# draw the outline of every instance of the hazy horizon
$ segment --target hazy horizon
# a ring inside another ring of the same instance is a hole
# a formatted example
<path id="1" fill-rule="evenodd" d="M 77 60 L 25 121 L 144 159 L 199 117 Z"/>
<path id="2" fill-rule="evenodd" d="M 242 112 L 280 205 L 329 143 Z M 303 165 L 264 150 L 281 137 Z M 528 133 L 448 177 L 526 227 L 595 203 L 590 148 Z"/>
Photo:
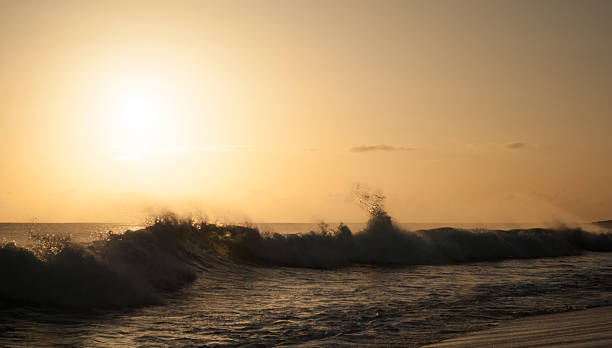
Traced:
<path id="1" fill-rule="evenodd" d="M 393 222 L 399 225 L 428 225 L 456 227 L 479 225 L 488 226 L 506 226 L 510 227 L 514 226 L 527 227 L 563 227 L 569 224 L 570 228 L 574 224 L 582 224 L 603 223 L 612 221 L 612 219 L 603 219 L 605 220 L 587 221 L 517 221 L 513 222 L 493 221 L 469 221 L 465 222 L 449 221 L 399 221 L 393 220 Z M 368 219 L 360 221 L 346 221 L 342 220 L 334 221 L 321 220 L 295 221 L 262 221 L 240 220 L 228 220 L 221 217 L 217 220 L 213 219 L 203 219 L 209 223 L 236 225 L 240 226 L 253 224 L 276 225 L 317 225 L 323 223 L 327 225 L 331 228 L 335 228 L 339 224 L 345 224 L 352 225 L 368 223 Z M 0 221 L 0 224 L 103 224 L 130 225 L 141 226 L 145 226 L 154 222 L 154 218 L 165 216 L 161 214 L 152 217 L 147 220 L 117 221 L 50 221 L 46 220 L 26 221 Z M 200 221 L 198 217 L 186 215 L 175 215 L 179 218 L 189 219 L 193 217 L 196 221 Z"/>

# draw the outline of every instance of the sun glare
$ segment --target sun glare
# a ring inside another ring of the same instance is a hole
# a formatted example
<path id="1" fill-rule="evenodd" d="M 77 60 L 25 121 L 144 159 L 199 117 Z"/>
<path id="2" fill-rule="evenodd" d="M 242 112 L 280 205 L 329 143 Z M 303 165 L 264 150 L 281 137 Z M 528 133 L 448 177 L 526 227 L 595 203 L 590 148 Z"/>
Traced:
<path id="1" fill-rule="evenodd" d="M 195 133 L 194 125 L 206 130 L 214 128 L 213 107 L 216 103 L 208 97 L 208 87 L 200 82 L 200 88 L 194 93 L 194 83 L 189 73 L 176 66 L 148 60 L 142 55 L 124 59 L 120 66 L 98 68 L 99 78 L 94 88 L 95 92 L 91 105 L 97 105 L 97 110 L 93 109 L 87 114 L 97 114 L 97 128 L 92 128 L 92 132 L 98 136 L 103 150 L 110 158 L 122 160 L 144 160 L 157 161 L 160 157 L 172 153 L 185 153 L 191 148 L 196 148 L 202 132 Z"/>
<path id="2" fill-rule="evenodd" d="M 115 118 L 113 130 L 113 148 L 119 150 L 118 159 L 134 159 L 142 157 L 145 153 L 149 152 L 155 143 L 155 139 L 159 138 L 159 133 L 161 129 L 162 113 L 160 102 L 158 98 L 153 94 L 139 91 L 135 91 L 122 95 L 116 106 Z"/>
<path id="3" fill-rule="evenodd" d="M 154 96 L 143 93 L 135 93 L 126 96 L 119 106 L 118 115 L 118 126 L 123 134 L 127 138 L 131 141 L 142 142 L 146 142 L 147 135 L 154 135 L 160 126 L 160 116 L 161 112 L 159 102 Z"/>
<path id="4" fill-rule="evenodd" d="M 168 120 L 169 109 L 168 105 L 168 94 L 159 88 L 160 83 L 146 79 L 123 79 L 115 83 L 112 89 L 112 95 L 110 113 L 107 117 L 111 140 L 111 146 L 116 159 L 138 159 L 142 158 L 156 147 L 160 146 L 161 132 Z"/>

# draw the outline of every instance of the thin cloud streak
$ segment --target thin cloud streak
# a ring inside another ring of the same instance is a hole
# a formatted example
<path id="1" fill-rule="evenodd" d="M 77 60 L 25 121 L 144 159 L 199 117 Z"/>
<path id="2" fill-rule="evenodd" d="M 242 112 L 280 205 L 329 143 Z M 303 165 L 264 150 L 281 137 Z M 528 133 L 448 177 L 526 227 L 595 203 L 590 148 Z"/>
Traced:
<path id="1" fill-rule="evenodd" d="M 403 147 L 399 147 L 381 144 L 377 145 L 363 145 L 351 147 L 348 151 L 357 153 L 372 152 L 379 151 L 382 152 L 406 151 L 411 151 L 412 149 L 413 148 Z"/>
<path id="2" fill-rule="evenodd" d="M 242 146 L 222 145 L 214 145 L 210 146 L 204 146 L 199 148 L 200 151 L 247 151 L 252 149 L 249 147 Z"/>
<path id="3" fill-rule="evenodd" d="M 522 149 L 527 147 L 527 144 L 522 142 L 514 142 L 506 145 L 506 148 L 514 150 Z"/>

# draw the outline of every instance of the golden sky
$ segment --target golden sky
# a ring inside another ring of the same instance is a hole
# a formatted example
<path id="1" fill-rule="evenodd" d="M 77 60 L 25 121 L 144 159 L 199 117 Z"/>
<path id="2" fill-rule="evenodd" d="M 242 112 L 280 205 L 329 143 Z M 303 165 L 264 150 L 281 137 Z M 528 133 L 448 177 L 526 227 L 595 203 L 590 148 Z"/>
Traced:
<path id="1" fill-rule="evenodd" d="M 570 219 L 581 221 L 612 218 L 612 1 L 94 1 L 0 1 L 0 7 L 0 221 L 131 221 L 141 219 L 143 212 L 159 209 L 198 211 L 223 218 L 266 222 L 363 221 L 368 217 L 350 198 L 355 182 L 386 194 L 389 211 L 400 222 L 504 222 Z"/>

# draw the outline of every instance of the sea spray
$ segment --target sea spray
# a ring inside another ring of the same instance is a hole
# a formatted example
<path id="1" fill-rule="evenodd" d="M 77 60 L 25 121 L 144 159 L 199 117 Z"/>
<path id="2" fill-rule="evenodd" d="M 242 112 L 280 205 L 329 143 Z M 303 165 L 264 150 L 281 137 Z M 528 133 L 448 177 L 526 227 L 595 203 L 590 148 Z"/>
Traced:
<path id="1" fill-rule="evenodd" d="M 53 305 L 79 308 L 136 306 L 146 304 L 161 303 L 162 291 L 177 290 L 195 279 L 195 272 L 188 264 L 177 258 L 175 248 L 150 228 L 137 231 L 127 231 L 122 234 L 108 235 L 101 239 L 87 244 L 72 243 L 67 235 L 33 235 L 34 244 L 26 248 L 18 246 L 14 243 L 6 243 L 0 246 L 0 279 L 3 279 L 3 285 L 0 289 L 0 300 Z"/>
<path id="2" fill-rule="evenodd" d="M 370 217 L 364 230 L 354 234 L 343 223 L 333 230 L 296 235 L 287 235 L 275 234 L 266 237 L 253 232 L 246 244 L 241 246 L 248 254 L 250 260 L 257 260 L 265 264 L 294 267 L 333 268 L 356 264 L 387 265 L 430 265 L 462 262 L 485 261 L 513 258 L 530 258 L 574 255 L 586 250 L 595 251 L 612 251 L 612 233 L 594 233 L 575 228 L 494 230 L 472 230 L 452 228 L 441 228 L 428 230 L 410 231 L 405 230 L 395 224 L 384 208 L 384 195 L 378 193 L 372 194 L 357 185 L 353 192 L 360 205 L 369 213 Z"/>

